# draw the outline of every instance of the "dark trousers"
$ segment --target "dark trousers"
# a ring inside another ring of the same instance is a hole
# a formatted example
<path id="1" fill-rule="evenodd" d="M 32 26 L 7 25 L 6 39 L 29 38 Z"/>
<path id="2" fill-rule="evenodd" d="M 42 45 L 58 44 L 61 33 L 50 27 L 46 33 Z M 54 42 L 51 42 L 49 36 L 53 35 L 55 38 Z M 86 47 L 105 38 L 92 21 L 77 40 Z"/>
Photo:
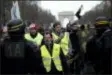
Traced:
<path id="1" fill-rule="evenodd" d="M 83 62 L 80 61 L 82 60 L 76 59 L 78 60 L 74 60 L 70 65 L 70 70 L 72 74 L 76 73 L 74 74 L 80 74 L 80 73 L 84 66 Z"/>

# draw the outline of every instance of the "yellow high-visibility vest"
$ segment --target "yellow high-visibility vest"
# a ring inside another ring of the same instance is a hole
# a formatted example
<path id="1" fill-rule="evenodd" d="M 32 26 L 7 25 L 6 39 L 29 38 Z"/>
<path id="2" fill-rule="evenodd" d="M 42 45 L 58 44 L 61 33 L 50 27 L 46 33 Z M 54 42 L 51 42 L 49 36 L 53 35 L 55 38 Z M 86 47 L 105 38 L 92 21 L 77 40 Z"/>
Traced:
<path id="1" fill-rule="evenodd" d="M 56 35 L 56 34 L 52 32 L 53 39 L 54 41 L 60 38 Z"/>
<path id="2" fill-rule="evenodd" d="M 68 55 L 67 54 L 69 51 L 69 37 L 67 31 L 66 33 L 65 31 L 64 36 L 61 41 L 60 44 L 61 47 L 64 54 L 64 55 Z M 60 37 L 58 36 L 54 33 L 52 33 L 54 41 L 55 40 L 56 40 Z"/>
<path id="3" fill-rule="evenodd" d="M 86 37 L 86 35 L 87 35 L 85 31 L 82 31 L 81 34 L 82 37 Z"/>
<path id="4" fill-rule="evenodd" d="M 60 45 L 56 44 L 53 45 L 52 57 L 50 54 L 45 45 L 41 46 L 41 55 L 44 67 L 46 70 L 46 72 L 50 72 L 51 70 L 51 61 L 52 59 L 54 63 L 57 70 L 59 71 L 63 71 L 62 64 L 59 56 L 60 54 Z"/>
<path id="5" fill-rule="evenodd" d="M 33 39 L 30 35 L 30 33 L 26 33 L 24 37 L 26 37 L 24 38 L 35 43 L 38 45 L 42 45 L 41 44 L 43 37 L 39 32 L 38 35 L 34 38 Z"/>

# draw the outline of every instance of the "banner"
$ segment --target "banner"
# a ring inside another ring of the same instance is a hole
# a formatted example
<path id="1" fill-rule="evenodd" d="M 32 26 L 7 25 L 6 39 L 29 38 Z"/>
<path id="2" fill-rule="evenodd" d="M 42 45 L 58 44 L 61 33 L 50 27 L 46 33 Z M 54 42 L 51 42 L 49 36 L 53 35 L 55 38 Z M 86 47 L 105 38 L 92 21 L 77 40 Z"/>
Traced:
<path id="1" fill-rule="evenodd" d="M 18 1 L 14 2 L 13 1 L 13 5 L 11 9 L 11 19 L 21 19 L 20 14 L 18 3 Z"/>

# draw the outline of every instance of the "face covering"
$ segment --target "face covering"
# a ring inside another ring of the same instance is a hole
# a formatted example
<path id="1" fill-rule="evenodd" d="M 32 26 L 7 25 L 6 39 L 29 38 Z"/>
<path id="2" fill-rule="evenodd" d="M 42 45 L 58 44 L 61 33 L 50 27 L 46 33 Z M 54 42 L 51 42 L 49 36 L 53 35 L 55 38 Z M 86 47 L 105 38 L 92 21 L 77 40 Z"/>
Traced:
<path id="1" fill-rule="evenodd" d="M 100 29 L 96 29 L 97 36 L 101 36 L 104 32 L 106 29 L 107 28 L 98 28 Z"/>
<path id="2" fill-rule="evenodd" d="M 24 33 L 26 32 L 22 31 L 24 32 L 8 32 L 9 35 L 11 39 L 15 40 L 24 39 Z"/>

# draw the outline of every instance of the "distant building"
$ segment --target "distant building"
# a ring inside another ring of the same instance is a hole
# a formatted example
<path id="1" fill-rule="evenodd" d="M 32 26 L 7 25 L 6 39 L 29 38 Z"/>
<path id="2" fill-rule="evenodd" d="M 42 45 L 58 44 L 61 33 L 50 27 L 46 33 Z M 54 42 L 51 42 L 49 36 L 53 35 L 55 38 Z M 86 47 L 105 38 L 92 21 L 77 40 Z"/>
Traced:
<path id="1" fill-rule="evenodd" d="M 74 15 L 75 15 L 73 11 L 62 11 L 64 12 L 59 12 L 58 16 L 59 20 L 61 23 L 62 25 L 64 20 L 66 17 L 70 22 L 74 20 Z"/>

